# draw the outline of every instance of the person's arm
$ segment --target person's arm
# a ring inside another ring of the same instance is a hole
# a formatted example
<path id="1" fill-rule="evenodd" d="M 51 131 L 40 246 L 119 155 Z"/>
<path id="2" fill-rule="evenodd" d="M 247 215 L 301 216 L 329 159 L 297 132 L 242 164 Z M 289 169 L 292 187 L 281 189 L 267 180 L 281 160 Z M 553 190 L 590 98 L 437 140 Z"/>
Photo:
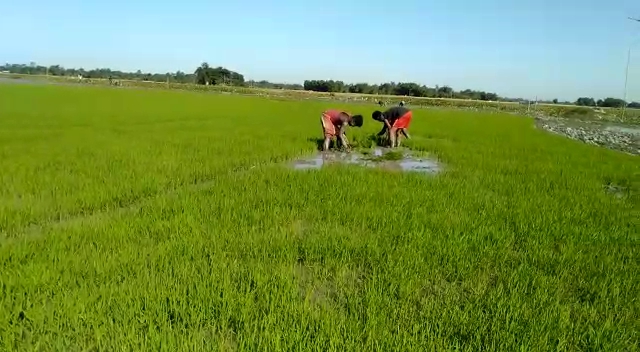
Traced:
<path id="1" fill-rule="evenodd" d="M 383 113 L 383 122 L 388 130 L 391 130 L 392 126 L 391 122 L 395 120 L 396 116 L 395 110 L 394 108 L 390 108 Z"/>
<path id="2" fill-rule="evenodd" d="M 348 123 L 346 122 L 344 122 L 340 124 L 338 131 L 338 138 L 340 139 L 341 143 L 344 148 L 348 148 L 349 147 L 348 142 L 346 136 L 346 129 L 348 125 Z"/>
<path id="3" fill-rule="evenodd" d="M 401 133 L 408 139 L 410 139 L 410 137 L 408 133 L 407 133 L 405 129 L 401 129 Z"/>
<path id="4" fill-rule="evenodd" d="M 381 136 L 385 134 L 386 133 L 388 129 L 386 124 L 383 124 L 382 130 L 377 134 L 377 136 Z"/>

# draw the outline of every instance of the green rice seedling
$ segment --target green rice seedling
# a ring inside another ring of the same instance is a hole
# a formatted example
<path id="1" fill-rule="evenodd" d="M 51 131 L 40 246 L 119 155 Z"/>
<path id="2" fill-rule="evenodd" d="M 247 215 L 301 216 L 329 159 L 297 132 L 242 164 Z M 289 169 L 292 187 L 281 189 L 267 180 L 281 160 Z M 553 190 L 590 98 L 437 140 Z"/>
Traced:
<path id="1" fill-rule="evenodd" d="M 638 347 L 638 236 L 640 163 L 636 157 L 580 143 L 535 129 L 531 120 L 506 114 L 416 109 L 411 128 L 411 150 L 430 154 L 446 165 L 445 172 L 435 176 L 351 167 L 327 167 L 305 173 L 289 168 L 290 160 L 317 153 L 317 139 L 322 137 L 318 114 L 331 106 L 369 115 L 376 107 L 317 101 L 279 101 L 256 97 L 161 90 L 108 89 L 103 87 L 0 85 L 0 350 L 238 350 L 324 350 L 328 351 L 397 350 L 564 350 L 633 351 Z M 360 129 L 348 129 L 350 141 L 367 141 L 381 126 L 367 123 Z"/>

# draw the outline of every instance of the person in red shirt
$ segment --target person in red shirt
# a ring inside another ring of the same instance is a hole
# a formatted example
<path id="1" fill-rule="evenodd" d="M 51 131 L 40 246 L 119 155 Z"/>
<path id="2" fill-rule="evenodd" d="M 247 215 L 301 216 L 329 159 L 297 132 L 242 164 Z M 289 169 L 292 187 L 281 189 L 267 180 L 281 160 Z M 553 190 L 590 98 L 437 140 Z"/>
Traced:
<path id="1" fill-rule="evenodd" d="M 350 113 L 339 110 L 331 109 L 323 112 L 322 115 L 321 120 L 324 136 L 323 151 L 328 151 L 331 140 L 337 136 L 340 141 L 342 146 L 345 148 L 349 147 L 348 141 L 345 134 L 347 126 L 361 127 L 363 124 L 363 119 L 362 115 L 351 115 Z"/>
<path id="2" fill-rule="evenodd" d="M 412 111 L 402 106 L 397 106 L 389 109 L 384 112 L 376 111 L 372 114 L 372 118 L 375 120 L 383 123 L 383 128 L 378 134 L 379 137 L 387 133 L 391 144 L 391 148 L 400 146 L 400 134 L 404 135 L 407 139 L 410 138 L 407 130 L 412 119 Z"/>

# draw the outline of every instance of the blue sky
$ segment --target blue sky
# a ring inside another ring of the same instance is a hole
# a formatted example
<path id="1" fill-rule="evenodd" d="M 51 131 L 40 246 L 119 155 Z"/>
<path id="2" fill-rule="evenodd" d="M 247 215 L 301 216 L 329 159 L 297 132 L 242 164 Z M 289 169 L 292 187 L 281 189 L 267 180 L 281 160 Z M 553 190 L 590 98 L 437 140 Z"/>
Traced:
<path id="1" fill-rule="evenodd" d="M 224 1 L 184 0 L 179 1 L 121 0 L 102 1 L 90 0 L 32 0 L 24 2 L 0 0 L 0 62 L 18 63 L 61 64 L 66 67 L 108 67 L 121 70 L 161 72 L 192 71 L 204 61 L 243 73 L 247 79 L 300 83 L 305 79 L 338 79 L 349 82 L 411 81 L 429 85 L 449 85 L 456 89 L 481 89 L 512 97 L 574 99 L 579 96 L 622 96 L 628 48 L 635 39 L 629 78 L 629 100 L 640 101 L 640 23 L 626 20 L 628 16 L 640 17 L 640 1 L 636 0 L 448 0 L 386 0 L 246 0 Z"/>

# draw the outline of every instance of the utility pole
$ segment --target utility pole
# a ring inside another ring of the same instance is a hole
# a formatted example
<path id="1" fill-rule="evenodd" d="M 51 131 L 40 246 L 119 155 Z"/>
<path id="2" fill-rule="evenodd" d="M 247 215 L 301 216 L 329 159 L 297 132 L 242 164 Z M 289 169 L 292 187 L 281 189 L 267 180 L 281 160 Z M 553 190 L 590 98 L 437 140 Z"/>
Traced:
<path id="1" fill-rule="evenodd" d="M 627 104 L 627 97 L 628 77 L 629 69 L 631 61 L 631 54 L 632 46 L 637 42 L 635 41 L 629 45 L 625 73 L 624 94 L 623 101 L 622 118 L 623 122 L 625 119 Z M 628 19 L 633 21 L 640 22 L 640 19 L 632 18 L 633 17 L 628 17 Z"/>

